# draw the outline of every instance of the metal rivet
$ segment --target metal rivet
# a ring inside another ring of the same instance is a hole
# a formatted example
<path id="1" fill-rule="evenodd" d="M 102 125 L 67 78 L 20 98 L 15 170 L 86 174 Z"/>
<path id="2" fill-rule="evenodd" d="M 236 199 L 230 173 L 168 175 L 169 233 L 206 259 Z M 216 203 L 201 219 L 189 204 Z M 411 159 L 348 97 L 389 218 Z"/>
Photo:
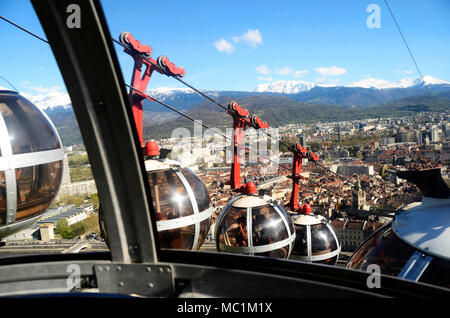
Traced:
<path id="1" fill-rule="evenodd" d="M 170 273 L 171 271 L 171 269 L 170 268 L 166 268 L 165 271 L 166 273 Z"/>
<path id="2" fill-rule="evenodd" d="M 98 271 L 102 271 L 103 269 L 103 268 L 99 266 L 98 269 Z"/>
<path id="3" fill-rule="evenodd" d="M 106 266 L 105 270 L 106 268 L 106 271 L 108 271 L 110 270 L 109 266 Z"/>
<path id="4" fill-rule="evenodd" d="M 119 282 L 119 284 L 117 284 L 121 287 L 125 285 L 124 284 L 123 282 Z"/>
<path id="5" fill-rule="evenodd" d="M 159 273 L 162 273 L 163 272 L 163 268 L 159 267 L 158 270 Z"/>
<path id="6" fill-rule="evenodd" d="M 105 103 L 102 101 L 95 101 L 94 104 L 94 108 L 99 112 L 104 112 L 106 108 Z"/>
<path id="7" fill-rule="evenodd" d="M 152 270 L 152 268 L 151 267 L 147 267 L 146 270 L 147 272 L 151 272 Z"/>
<path id="8" fill-rule="evenodd" d="M 118 266 L 116 270 L 119 271 L 123 270 L 122 269 L 121 266 Z"/>
<path id="9" fill-rule="evenodd" d="M 153 288 L 154 286 L 154 284 L 152 283 L 150 283 L 147 285 L 149 288 Z"/>

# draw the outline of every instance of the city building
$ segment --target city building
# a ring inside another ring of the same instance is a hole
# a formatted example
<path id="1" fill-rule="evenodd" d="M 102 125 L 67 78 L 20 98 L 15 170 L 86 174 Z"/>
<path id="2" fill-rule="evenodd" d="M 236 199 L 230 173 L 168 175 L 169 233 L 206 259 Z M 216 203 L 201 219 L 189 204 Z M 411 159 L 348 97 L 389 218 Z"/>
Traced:
<path id="1" fill-rule="evenodd" d="M 41 240 L 44 241 L 48 241 L 52 239 L 54 239 L 54 227 L 52 223 L 43 223 L 45 224 L 41 224 L 39 230 L 40 228 L 40 232 Z"/>
<path id="2" fill-rule="evenodd" d="M 340 241 L 342 246 L 342 251 L 352 252 L 374 231 L 385 223 L 380 222 L 376 222 L 370 219 L 366 220 L 360 220 L 340 219 L 336 219 L 331 221 L 331 225 L 333 226 L 334 230 Z"/>

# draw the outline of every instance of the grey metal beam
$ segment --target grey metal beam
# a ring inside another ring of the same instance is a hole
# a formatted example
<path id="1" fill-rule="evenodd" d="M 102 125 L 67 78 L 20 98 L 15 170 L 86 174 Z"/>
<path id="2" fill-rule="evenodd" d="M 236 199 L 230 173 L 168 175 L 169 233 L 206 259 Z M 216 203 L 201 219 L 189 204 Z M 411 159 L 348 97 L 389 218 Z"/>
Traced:
<path id="1" fill-rule="evenodd" d="M 49 42 L 64 79 L 89 157 L 98 189 L 99 198 L 105 214 L 105 223 L 108 233 L 113 261 L 126 263 L 141 262 L 157 262 L 157 251 L 154 236 L 156 225 L 152 222 L 150 213 L 154 215 L 150 197 L 149 185 L 145 180 L 145 169 L 135 126 L 122 76 L 106 22 L 99 1 L 90 0 L 86 1 L 76 0 L 48 1 L 33 0 L 32 2 Z M 71 12 L 66 9 L 73 4 L 80 6 L 80 28 L 70 28 L 66 22 Z"/>

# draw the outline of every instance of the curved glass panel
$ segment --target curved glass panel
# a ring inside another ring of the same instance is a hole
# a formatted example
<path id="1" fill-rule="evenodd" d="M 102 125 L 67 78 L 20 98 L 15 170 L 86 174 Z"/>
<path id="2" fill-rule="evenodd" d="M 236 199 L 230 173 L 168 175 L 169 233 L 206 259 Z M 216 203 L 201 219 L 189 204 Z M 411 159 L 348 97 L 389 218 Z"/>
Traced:
<path id="1" fill-rule="evenodd" d="M 281 241 L 288 238 L 288 233 L 285 224 L 283 220 L 278 213 L 273 207 L 269 205 L 264 206 L 252 208 L 252 234 L 253 246 L 267 245 Z"/>
<path id="2" fill-rule="evenodd" d="M 293 250 L 292 253 L 294 255 L 304 256 L 308 256 L 307 232 L 307 226 L 305 225 L 295 225 L 296 233 L 296 237 Z"/>
<path id="3" fill-rule="evenodd" d="M 199 211 L 201 212 L 209 208 L 211 203 L 209 194 L 203 183 L 198 176 L 194 173 L 188 168 L 181 168 L 182 173 L 188 182 L 192 189 L 196 198 Z"/>
<path id="4" fill-rule="evenodd" d="M 248 246 L 247 221 L 247 208 L 242 208 L 230 207 L 226 213 L 217 231 L 219 237 L 218 240 L 219 245 L 222 245 L 236 247 L 244 247 Z"/>
<path id="5" fill-rule="evenodd" d="M 20 220 L 32 217 L 46 210 L 57 193 L 61 182 L 63 161 L 55 161 L 57 162 L 48 163 L 40 165 L 16 169 L 17 185 L 17 207 L 16 220 Z"/>
<path id="6" fill-rule="evenodd" d="M 293 234 L 295 230 L 295 229 L 294 225 L 290 216 L 282 206 L 278 204 L 276 204 L 276 206 L 282 213 L 283 217 L 287 222 L 288 226 L 289 224 L 290 233 Z"/>
<path id="7" fill-rule="evenodd" d="M 321 255 L 333 252 L 333 251 L 337 250 L 338 246 L 333 234 L 328 227 L 323 223 L 318 224 L 311 226 L 311 248 L 312 256 Z"/>
<path id="8" fill-rule="evenodd" d="M 195 224 L 179 228 L 163 231 L 158 231 L 159 240 L 161 248 L 182 249 L 190 249 L 192 248 L 195 232 Z"/>
<path id="9" fill-rule="evenodd" d="M 3 116 L 9 135 L 13 154 L 19 154 L 61 148 L 56 132 L 52 126 L 37 108 L 30 102 L 21 96 L 14 94 L 0 94 L 0 111 Z"/>
<path id="10" fill-rule="evenodd" d="M 157 221 L 174 219 L 186 216 L 193 215 L 193 210 L 192 205 L 188 194 L 177 174 L 170 169 L 163 170 L 151 171 L 147 173 L 150 186 L 153 203 L 156 214 L 156 219 Z"/>
<path id="11" fill-rule="evenodd" d="M 376 264 L 380 266 L 382 274 L 397 276 L 408 261 L 415 249 L 405 243 L 400 239 L 397 236 L 392 229 L 390 222 L 388 225 L 382 227 L 371 235 L 367 241 L 354 253 L 347 264 L 347 268 L 357 269 L 365 271 L 368 265 L 372 264 Z"/>
<path id="12" fill-rule="evenodd" d="M 210 217 L 200 222 L 200 228 L 197 246 L 195 246 L 195 249 L 199 249 L 204 242 L 207 236 L 212 222 L 211 221 L 211 217 Z"/>
<path id="13" fill-rule="evenodd" d="M 183 184 L 180 179 L 174 171 L 170 169 L 147 172 L 148 176 L 154 208 L 156 213 L 156 221 L 170 220 L 192 215 L 194 212 L 189 196 Z M 182 227 L 158 232 L 161 248 L 183 249 L 191 249 L 193 243 L 195 232 L 195 224 Z"/>
<path id="14" fill-rule="evenodd" d="M 6 186 L 5 175 L 4 171 L 0 171 L 0 224 L 5 224 L 6 222 Z"/>
<path id="15" fill-rule="evenodd" d="M 288 257 L 289 249 L 289 245 L 287 245 L 283 247 L 278 249 L 262 253 L 255 253 L 254 255 L 260 256 L 264 256 L 274 258 L 286 258 Z"/>
<path id="16" fill-rule="evenodd" d="M 252 232 L 253 246 L 257 246 L 270 244 L 279 242 L 289 237 L 288 231 L 282 218 L 276 210 L 271 205 L 264 205 L 266 206 L 252 208 Z M 286 258 L 289 252 L 289 244 L 279 249 L 261 253 L 255 253 L 255 255 L 271 257 Z"/>

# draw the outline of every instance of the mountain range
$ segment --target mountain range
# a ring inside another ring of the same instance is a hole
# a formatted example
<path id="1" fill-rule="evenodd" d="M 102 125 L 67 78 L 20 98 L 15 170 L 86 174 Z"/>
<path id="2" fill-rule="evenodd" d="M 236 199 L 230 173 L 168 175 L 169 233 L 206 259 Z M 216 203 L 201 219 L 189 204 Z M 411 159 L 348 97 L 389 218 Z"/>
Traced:
<path id="1" fill-rule="evenodd" d="M 234 98 L 263 95 L 282 96 L 288 97 L 299 102 L 333 105 L 345 107 L 372 106 L 389 102 L 398 99 L 427 94 L 427 90 L 435 94 L 439 94 L 450 90 L 450 83 L 430 76 L 423 76 L 424 83 L 420 78 L 409 78 L 403 79 L 397 82 L 391 82 L 384 80 L 369 78 L 344 86 L 340 86 L 329 84 L 318 84 L 302 81 L 278 81 L 259 85 L 252 91 L 201 91 L 212 98 L 216 98 L 222 96 L 228 96 Z M 190 89 L 182 88 L 159 88 L 147 90 L 147 94 L 157 99 L 179 108 L 181 110 L 187 109 L 202 102 L 204 98 Z M 148 101 L 145 105 L 155 105 L 150 108 L 154 111 L 168 111 L 164 108 Z"/>
<path id="2" fill-rule="evenodd" d="M 345 86 L 337 86 L 329 84 L 318 84 L 301 81 L 278 81 L 260 85 L 252 91 L 214 91 L 202 90 L 202 92 L 225 106 L 232 100 L 235 100 L 266 121 L 273 127 L 294 122 L 306 122 L 334 120 L 344 120 L 382 116 L 397 116 L 425 110 L 448 110 L 450 106 L 450 83 L 430 76 L 424 76 L 425 85 L 420 78 L 405 79 L 395 82 L 368 78 Z M 220 108 L 189 88 L 175 88 L 161 87 L 147 90 L 147 94 L 184 112 L 208 125 L 219 127 L 231 126 L 231 120 L 224 110 Z M 45 110 L 58 129 L 65 145 L 82 141 L 79 133 L 75 132 L 76 122 L 68 97 L 57 91 L 50 94 L 33 95 L 25 94 L 23 95 Z M 144 118 L 145 134 L 157 138 L 170 136 L 170 131 L 177 127 L 192 127 L 192 123 L 188 123 L 178 115 L 154 102 L 144 100 Z M 433 96 L 431 101 L 429 94 Z"/>

